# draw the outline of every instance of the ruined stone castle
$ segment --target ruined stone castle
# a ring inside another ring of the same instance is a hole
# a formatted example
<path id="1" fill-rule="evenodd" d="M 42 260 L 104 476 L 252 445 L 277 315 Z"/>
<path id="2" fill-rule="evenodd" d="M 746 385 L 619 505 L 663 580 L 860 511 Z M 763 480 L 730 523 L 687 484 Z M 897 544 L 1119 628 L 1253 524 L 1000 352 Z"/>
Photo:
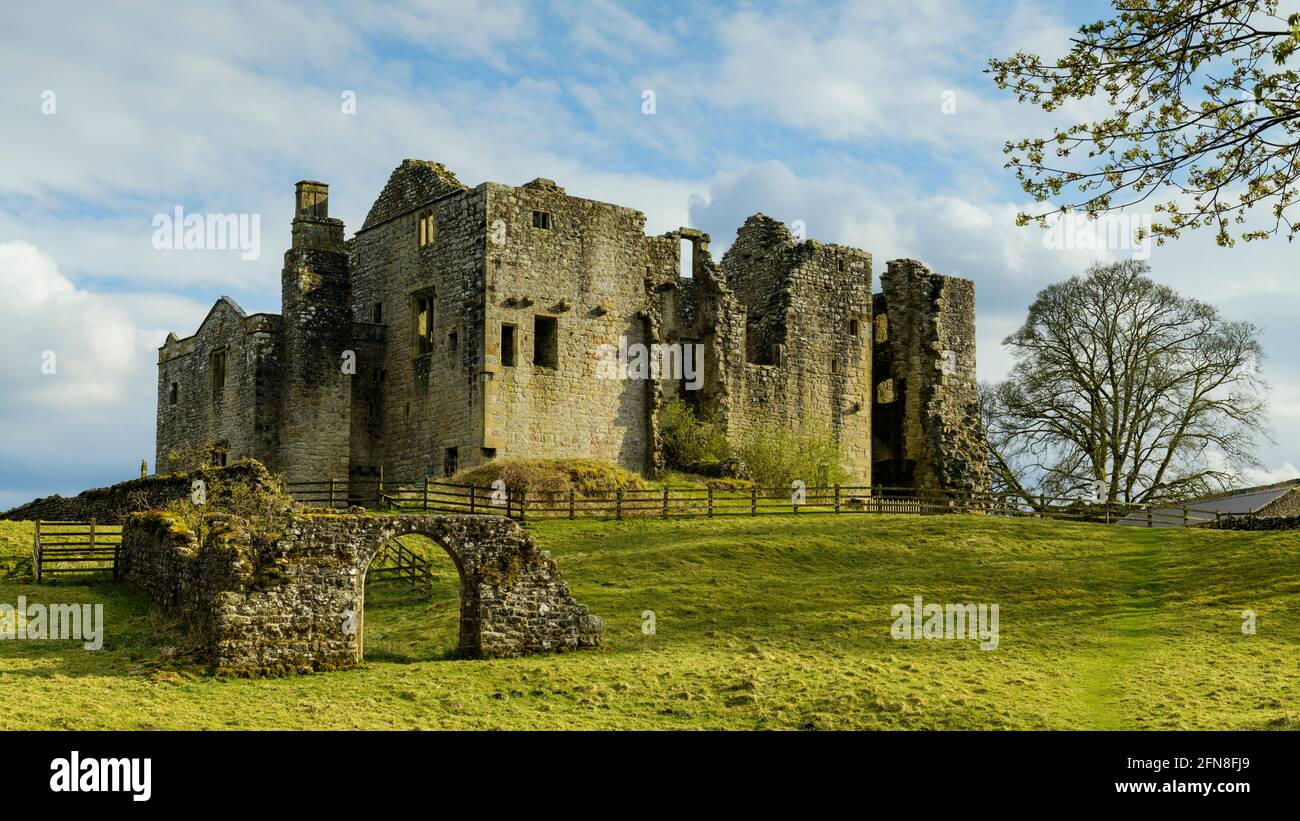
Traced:
<path id="1" fill-rule="evenodd" d="M 794 238 L 782 223 L 760 214 L 748 218 L 719 264 L 709 255 L 709 236 L 689 228 L 647 237 L 643 212 L 568 195 L 557 183 L 541 178 L 518 187 L 489 182 L 470 189 L 440 164 L 406 159 L 393 173 L 353 238 L 345 239 L 343 222 L 329 216 L 326 184 L 298 182 L 291 245 L 283 260 L 281 314 L 247 314 L 229 298 L 220 298 L 192 337 L 169 336 L 159 352 L 156 466 L 162 471 L 170 453 L 215 443 L 221 458 L 252 457 L 294 481 L 379 475 L 406 480 L 443 476 L 499 458 L 587 455 L 650 474 L 664 466 L 657 421 L 667 402 L 679 397 L 738 441 L 753 431 L 778 428 L 832 432 L 856 481 L 877 486 L 984 490 L 989 482 L 977 406 L 973 283 L 932 273 L 915 260 L 889 261 L 873 294 L 871 255 L 855 248 Z M 669 368 L 649 379 L 609 378 L 599 373 L 604 350 L 635 344 L 702 347 L 704 374 L 690 383 Z"/>

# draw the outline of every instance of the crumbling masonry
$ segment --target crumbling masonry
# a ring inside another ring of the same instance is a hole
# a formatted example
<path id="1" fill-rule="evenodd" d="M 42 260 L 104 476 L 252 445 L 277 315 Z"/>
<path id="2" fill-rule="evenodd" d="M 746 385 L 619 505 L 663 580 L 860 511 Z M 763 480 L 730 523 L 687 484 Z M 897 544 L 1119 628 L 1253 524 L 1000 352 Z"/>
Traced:
<path id="1" fill-rule="evenodd" d="M 874 296 L 870 254 L 852 247 L 794 239 L 782 223 L 760 214 L 748 218 L 719 264 L 709 255 L 709 236 L 689 228 L 647 237 L 644 213 L 620 206 L 570 196 L 551 180 L 538 179 L 519 187 L 487 182 L 469 189 L 440 164 L 407 159 L 394 171 L 356 235 L 345 240 L 343 222 L 329 217 L 326 184 L 299 182 L 291 247 L 283 258 L 281 315 L 247 314 L 223 296 L 192 337 L 169 336 L 159 355 L 156 465 L 166 466 L 168 453 L 215 442 L 231 458 L 255 458 L 293 481 L 384 475 L 411 479 L 444 475 L 497 458 L 588 455 L 648 473 L 664 466 L 656 419 L 668 400 L 680 397 L 738 441 L 752 431 L 779 427 L 834 434 L 857 481 L 878 486 L 984 490 L 989 482 L 977 410 L 973 284 L 938 275 L 913 260 L 890 261 Z M 645 380 L 601 378 L 601 352 L 620 343 L 703 346 L 703 383 L 691 390 L 679 372 Z"/>

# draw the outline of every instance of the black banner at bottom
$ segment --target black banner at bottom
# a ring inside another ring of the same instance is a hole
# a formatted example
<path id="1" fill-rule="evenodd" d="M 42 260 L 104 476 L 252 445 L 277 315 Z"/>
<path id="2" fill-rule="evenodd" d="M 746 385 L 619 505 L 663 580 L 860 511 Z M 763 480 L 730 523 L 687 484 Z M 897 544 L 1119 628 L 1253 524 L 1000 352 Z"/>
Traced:
<path id="1" fill-rule="evenodd" d="M 680 805 L 682 790 L 734 793 L 745 803 L 786 795 L 807 798 L 811 789 L 819 802 L 835 796 L 934 800 L 1005 807 L 1051 798 L 1074 805 L 1197 800 L 1208 806 L 1236 806 L 1255 797 L 1278 799 L 1291 790 L 1292 739 L 1288 734 L 1215 732 L 1145 733 L 1061 732 L 1021 733 L 405 733 L 361 732 L 5 732 L 10 754 L 4 767 L 7 798 L 49 808 L 111 806 L 128 814 L 163 808 L 232 808 L 248 801 L 258 812 L 328 810 L 434 797 L 477 796 L 495 808 L 553 795 L 576 807 L 601 796 L 635 795 L 637 810 L 657 802 Z"/>

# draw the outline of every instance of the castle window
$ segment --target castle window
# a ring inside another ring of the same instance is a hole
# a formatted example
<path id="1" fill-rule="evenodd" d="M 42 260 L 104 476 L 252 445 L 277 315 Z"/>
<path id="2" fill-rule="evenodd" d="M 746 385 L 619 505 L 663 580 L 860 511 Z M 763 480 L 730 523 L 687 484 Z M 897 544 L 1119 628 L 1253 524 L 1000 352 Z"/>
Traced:
<path id="1" fill-rule="evenodd" d="M 552 229 L 552 216 L 550 213 L 541 211 L 532 211 L 532 223 L 534 228 L 548 230 Z"/>
<path id="2" fill-rule="evenodd" d="M 175 406 L 178 402 L 179 385 L 175 382 L 170 383 L 169 398 L 169 404 Z"/>
<path id="3" fill-rule="evenodd" d="M 681 238 L 679 241 L 679 278 L 693 278 L 694 272 L 695 243 L 693 239 L 687 238 Z"/>
<path id="4" fill-rule="evenodd" d="M 451 477 L 458 471 L 458 448 L 452 447 L 445 450 L 443 473 L 444 477 Z"/>
<path id="5" fill-rule="evenodd" d="M 426 211 L 421 213 L 418 219 L 419 227 L 419 247 L 423 248 L 433 243 L 436 237 L 436 223 L 434 215 L 431 211 Z"/>
<path id="6" fill-rule="evenodd" d="M 372 322 L 376 324 L 382 324 L 383 320 L 383 302 L 375 302 L 372 308 Z"/>
<path id="7" fill-rule="evenodd" d="M 226 353 L 225 349 L 220 349 L 212 352 L 210 364 L 211 374 L 211 384 L 213 395 L 218 396 L 222 393 L 226 382 Z"/>
<path id="8" fill-rule="evenodd" d="M 414 352 L 417 357 L 430 353 L 433 349 L 434 299 L 432 295 L 418 295 L 413 299 L 414 317 Z"/>
<path id="9" fill-rule="evenodd" d="M 501 342 L 500 355 L 501 365 L 505 367 L 514 367 L 516 362 L 515 349 L 515 325 L 502 324 L 501 329 Z"/>
<path id="10" fill-rule="evenodd" d="M 534 344 L 533 361 L 534 366 L 554 369 L 558 367 L 558 319 L 554 317 L 542 316 L 534 316 L 534 327 L 533 340 Z"/>
<path id="11" fill-rule="evenodd" d="M 860 326 L 859 319 L 849 319 L 849 335 L 853 337 L 860 337 Z"/>
<path id="12" fill-rule="evenodd" d="M 453 331 L 448 334 L 448 347 L 450 355 L 456 355 L 458 348 L 458 333 Z"/>
<path id="13" fill-rule="evenodd" d="M 831 374 L 835 375 L 840 373 L 840 362 L 836 359 L 832 359 L 830 365 L 830 370 Z"/>

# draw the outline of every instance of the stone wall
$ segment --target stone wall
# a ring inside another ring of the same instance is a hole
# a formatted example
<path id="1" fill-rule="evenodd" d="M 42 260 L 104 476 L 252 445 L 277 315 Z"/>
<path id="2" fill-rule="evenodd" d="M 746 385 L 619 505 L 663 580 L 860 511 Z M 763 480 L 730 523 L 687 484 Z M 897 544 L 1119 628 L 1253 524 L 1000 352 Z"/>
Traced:
<path id="1" fill-rule="evenodd" d="M 472 465 L 482 458 L 484 372 L 482 335 L 486 233 L 486 189 L 469 190 L 440 164 L 408 160 L 395 169 L 354 240 L 352 251 L 352 312 L 357 322 L 379 321 L 387 334 L 377 362 L 365 356 L 359 364 L 377 384 L 371 468 L 383 467 L 387 476 L 406 481 L 445 473 L 448 450 L 455 447 L 460 465 Z M 422 352 L 416 327 L 418 300 L 427 297 L 433 301 L 431 344 Z M 420 245 L 420 219 L 427 214 L 433 219 L 433 240 Z"/>
<path id="2" fill-rule="evenodd" d="M 1216 524 L 1219 529 L 1254 531 L 1275 530 L 1300 530 L 1300 515 L 1292 515 L 1290 516 L 1238 516 L 1224 517 Z"/>
<path id="3" fill-rule="evenodd" d="M 194 335 L 181 341 L 172 333 L 159 351 L 155 472 L 164 473 L 170 469 L 168 454 L 211 445 L 221 445 L 232 462 L 246 457 L 274 465 L 279 441 L 278 398 L 281 317 L 267 314 L 248 315 L 228 297 L 219 299 Z M 214 377 L 214 356 L 223 357 L 225 378 L 219 382 Z"/>
<path id="4" fill-rule="evenodd" d="M 915 260 L 890 261 L 882 278 L 882 295 L 874 299 L 874 337 L 877 347 L 874 467 L 874 481 L 878 486 L 985 491 L 990 485 L 984 436 L 979 416 L 975 350 L 974 284 L 967 280 L 935 274 Z"/>
<path id="5" fill-rule="evenodd" d="M 189 472 L 147 477 L 116 484 L 108 487 L 88 490 L 74 497 L 51 496 L 38 499 L 0 514 L 0 519 L 86 522 L 93 519 L 97 522 L 112 524 L 120 523 L 129 513 L 162 507 L 191 495 L 193 480 L 202 478 L 212 487 L 214 481 L 249 482 L 266 487 L 273 480 L 259 463 L 242 462 L 225 467 L 211 467 Z"/>
<path id="6" fill-rule="evenodd" d="M 513 456 L 587 456 L 607 460 L 639 473 L 648 469 L 649 380 L 600 378 L 601 347 L 649 343 L 646 280 L 652 273 L 646 247 L 645 216 L 632 209 L 569 196 L 550 180 L 536 180 L 519 188 L 488 184 L 488 224 L 500 232 L 501 243 L 489 242 L 483 334 L 485 355 L 485 446 Z M 538 350 L 538 340 L 552 340 L 553 351 L 544 345 Z M 675 255 L 670 272 L 677 276 Z"/>
<path id="7" fill-rule="evenodd" d="M 728 346 L 745 350 L 746 365 L 735 373 L 737 389 L 729 391 L 728 434 L 734 442 L 755 431 L 784 428 L 808 434 L 830 434 L 839 442 L 846 467 L 855 481 L 869 484 L 871 472 L 871 419 L 872 353 L 869 332 L 871 309 L 871 255 L 857 249 L 810 240 L 797 242 L 783 224 L 761 214 L 749 218 L 721 262 L 727 283 L 746 310 L 745 341 L 725 339 Z"/>
<path id="8" fill-rule="evenodd" d="M 424 534 L 447 550 L 461 576 L 460 652 L 468 658 L 494 658 L 596 647 L 602 642 L 602 623 L 573 599 L 553 560 L 515 522 L 500 516 L 452 516 L 307 515 L 294 517 L 282 538 L 270 549 L 255 555 L 237 519 L 216 516 L 202 544 L 178 520 L 157 512 L 128 516 L 122 532 L 127 580 L 173 615 L 194 624 L 217 671 L 255 675 L 335 670 L 358 665 L 364 657 L 364 574 L 381 546 L 397 536 Z"/>

